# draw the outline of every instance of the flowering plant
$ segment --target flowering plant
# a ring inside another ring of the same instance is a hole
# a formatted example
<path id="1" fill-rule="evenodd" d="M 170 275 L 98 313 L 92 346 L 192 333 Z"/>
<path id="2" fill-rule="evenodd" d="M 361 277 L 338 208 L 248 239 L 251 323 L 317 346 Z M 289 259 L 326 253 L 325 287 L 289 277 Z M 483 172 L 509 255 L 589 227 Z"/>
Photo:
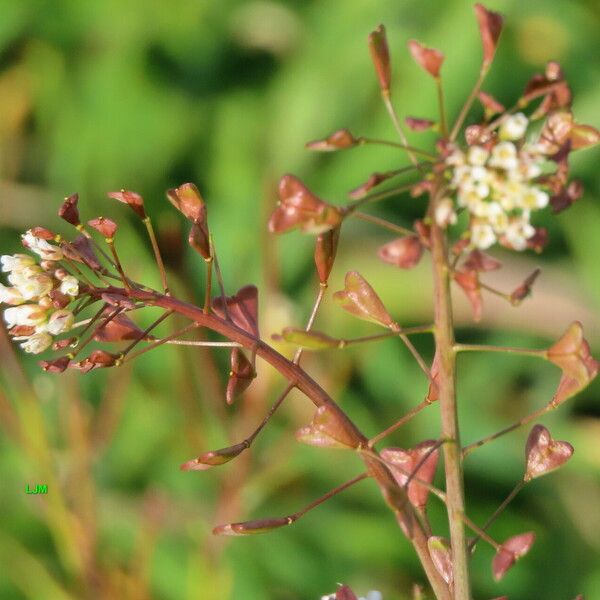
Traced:
<path id="1" fill-rule="evenodd" d="M 533 426 L 525 448 L 525 473 L 513 491 L 481 527 L 472 521 L 465 508 L 463 461 L 475 449 L 537 419 L 580 391 L 596 377 L 600 364 L 592 356 L 580 322 L 573 322 L 551 348 L 538 350 L 456 343 L 450 289 L 453 282 L 465 292 L 476 320 L 482 315 L 482 291 L 493 293 L 518 306 L 531 292 L 538 270 L 507 294 L 481 281 L 484 274 L 503 265 L 485 252 L 497 243 L 513 251 L 542 250 L 549 234 L 536 225 L 536 212 L 550 207 L 557 214 L 582 197 L 582 184 L 568 180 L 570 152 L 597 144 L 600 136 L 595 128 L 577 123 L 571 112 L 571 93 L 559 65 L 553 62 L 527 83 L 521 97 L 509 110 L 481 88 L 495 55 L 503 18 L 477 3 L 475 10 L 484 51 L 479 77 L 451 128 L 448 124 L 441 81 L 443 53 L 410 40 L 409 53 L 435 83 L 439 105 L 439 118 L 408 117 L 404 124 L 415 133 L 433 128 L 439 135 L 433 152 L 412 146 L 394 108 L 391 91 L 392 69 L 384 26 L 379 26 L 369 37 L 369 46 L 384 103 L 400 141 L 396 142 L 359 137 L 344 128 L 307 145 L 310 150 L 331 152 L 377 143 L 406 151 L 412 165 L 370 176 L 342 206 L 321 199 L 293 174 L 281 177 L 278 203 L 269 220 L 269 230 L 276 235 L 295 229 L 315 237 L 315 266 L 320 288 L 305 328 L 286 327 L 277 337 L 295 348 L 292 359 L 281 355 L 258 331 L 258 288 L 248 284 L 229 296 L 224 287 L 205 202 L 197 187 L 189 182 L 167 192 L 167 198 L 189 223 L 188 243 L 206 262 L 206 287 L 201 307 L 173 296 L 150 216 L 140 195 L 124 189 L 108 196 L 128 206 L 145 226 L 161 278 L 162 290 L 155 290 L 129 276 L 116 248 L 118 224 L 102 216 L 82 223 L 76 194 L 65 199 L 58 214 L 78 231 L 72 242 L 40 226 L 25 232 L 21 243 L 32 253 L 2 256 L 2 267 L 10 285 L 0 287 L 8 333 L 28 352 L 39 354 L 51 348 L 62 353 L 40 363 L 49 372 L 117 367 L 162 344 L 173 343 L 227 348 L 231 354 L 226 400 L 230 405 L 254 382 L 258 357 L 268 362 L 287 380 L 287 385 L 257 428 L 246 438 L 231 446 L 205 452 L 181 465 L 184 471 L 202 471 L 226 464 L 246 451 L 295 387 L 315 404 L 313 420 L 296 432 L 297 441 L 323 449 L 336 448 L 356 453 L 364 463 L 364 471 L 291 515 L 218 525 L 214 534 L 237 536 L 262 533 L 291 525 L 330 498 L 365 479 L 373 480 L 418 556 L 433 594 L 440 600 L 470 600 L 469 560 L 480 539 L 493 546 L 492 576 L 498 581 L 534 545 L 534 532 L 519 533 L 499 543 L 486 530 L 525 484 L 563 465 L 575 451 L 569 442 L 555 440 L 543 424 Z M 374 342 L 389 337 L 398 337 L 420 366 L 428 385 L 427 395 L 411 411 L 373 437 L 367 437 L 339 404 L 300 367 L 303 353 Z M 332 298 L 345 312 L 383 328 L 384 332 L 363 338 L 344 340 L 313 328 L 320 306 L 325 298 L 343 224 L 350 218 L 359 218 L 401 235 L 378 250 L 381 260 L 402 270 L 414 267 L 428 252 L 431 258 L 435 308 L 432 324 L 402 328 L 367 281 L 358 271 L 347 272 L 343 287 Z M 464 446 L 461 440 L 456 389 L 456 359 L 463 352 L 506 352 L 542 358 L 558 366 L 562 374 L 556 392 L 546 405 L 500 431 Z M 362 212 L 361 208 L 405 192 L 429 199 L 422 218 L 410 230 Z M 439 406 L 440 432 L 436 440 L 424 440 L 412 448 L 378 447 L 384 439 L 431 405 Z M 432 495 L 447 509 L 449 539 L 435 533 L 426 513 Z M 160 323 L 175 314 L 188 320 L 187 326 L 159 339 L 153 333 Z M 143 330 L 129 315 L 148 306 L 163 310 L 160 317 Z M 409 338 L 419 334 L 434 334 L 435 354 L 427 360 Z M 218 341 L 189 339 L 189 334 L 202 327 L 225 338 Z M 477 98 L 484 109 L 480 121 L 464 126 Z M 380 192 L 373 189 L 400 176 L 413 179 Z M 357 598 L 347 586 L 341 586 L 334 595 L 337 600 Z M 441 457 L 444 470 L 444 490 L 433 484 Z M 82 355 L 92 342 L 108 344 L 111 350 L 99 349 Z"/>

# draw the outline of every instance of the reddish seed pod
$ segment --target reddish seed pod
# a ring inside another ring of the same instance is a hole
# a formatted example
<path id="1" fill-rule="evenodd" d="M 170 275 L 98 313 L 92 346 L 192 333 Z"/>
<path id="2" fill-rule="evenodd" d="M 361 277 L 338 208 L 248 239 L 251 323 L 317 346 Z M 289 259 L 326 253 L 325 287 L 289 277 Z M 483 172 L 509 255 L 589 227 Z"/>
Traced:
<path id="1" fill-rule="evenodd" d="M 58 216 L 65 220 L 67 222 L 76 227 L 80 225 L 80 218 L 77 203 L 78 205 L 78 194 L 76 193 L 65 198 L 61 206 L 58 211 Z"/>
<path id="2" fill-rule="evenodd" d="M 324 139 L 316 140 L 306 143 L 305 148 L 315 151 L 330 152 L 350 148 L 356 146 L 359 142 L 348 129 L 344 128 L 336 131 L 331 134 Z"/>
<path id="3" fill-rule="evenodd" d="M 479 27 L 483 50 L 483 64 L 484 68 L 489 67 L 494 57 L 498 40 L 502 31 L 503 21 L 503 17 L 498 13 L 488 10 L 482 4 L 478 3 L 474 7 Z"/>
<path id="4" fill-rule="evenodd" d="M 440 70 L 444 60 L 444 55 L 439 51 L 435 49 L 427 47 L 415 40 L 410 40 L 408 43 L 409 50 L 413 58 L 418 65 L 435 78 L 439 78 L 440 74 Z"/>
<path id="5" fill-rule="evenodd" d="M 321 284 L 327 284 L 335 260 L 340 234 L 340 226 L 318 235 L 315 244 L 314 260 L 318 275 Z"/>
<path id="6" fill-rule="evenodd" d="M 383 92 L 389 92 L 391 84 L 391 64 L 388 44 L 384 25 L 380 25 L 368 36 L 368 43 L 371 56 L 376 72 L 380 87 Z"/>
<path id="7" fill-rule="evenodd" d="M 112 198 L 126 204 L 142 219 L 146 219 L 146 214 L 144 206 L 144 201 L 141 195 L 132 191 L 123 189 L 118 192 L 110 192 L 107 194 L 109 198 Z"/>

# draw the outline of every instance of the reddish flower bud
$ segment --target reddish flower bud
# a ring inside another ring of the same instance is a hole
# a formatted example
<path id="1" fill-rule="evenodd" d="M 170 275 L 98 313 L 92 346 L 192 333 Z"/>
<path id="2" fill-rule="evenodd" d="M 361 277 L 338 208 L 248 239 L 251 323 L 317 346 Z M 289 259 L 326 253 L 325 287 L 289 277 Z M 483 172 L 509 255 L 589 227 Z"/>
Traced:
<path id="1" fill-rule="evenodd" d="M 50 361 L 42 361 L 39 363 L 43 370 L 47 372 L 54 373 L 61 373 L 65 371 L 69 366 L 70 360 L 68 356 L 64 356 Z"/>
<path id="2" fill-rule="evenodd" d="M 556 194 L 550 198 L 550 202 L 552 209 L 555 214 L 559 213 L 568 208 L 578 200 L 582 196 L 584 191 L 582 182 L 575 180 L 564 187 Z"/>
<path id="3" fill-rule="evenodd" d="M 356 596 L 349 586 L 345 585 L 341 585 L 336 592 L 335 596 L 335 600 L 358 600 Z"/>
<path id="4" fill-rule="evenodd" d="M 27 325 L 16 325 L 9 330 L 8 333 L 11 337 L 29 337 L 35 333 L 35 326 Z"/>
<path id="5" fill-rule="evenodd" d="M 206 223 L 206 205 L 197 187 L 192 183 L 185 183 L 177 188 L 167 190 L 167 197 L 173 206 L 183 214 L 186 218 L 194 223 Z"/>
<path id="6" fill-rule="evenodd" d="M 477 249 L 473 249 L 469 254 L 462 266 L 465 269 L 480 272 L 487 272 L 499 269 L 502 267 L 502 263 L 492 257 Z"/>
<path id="7" fill-rule="evenodd" d="M 452 275 L 455 281 L 465 293 L 472 307 L 474 321 L 480 321 L 482 314 L 482 298 L 478 275 L 476 271 L 468 270 L 460 270 L 462 271 L 457 271 Z"/>
<path id="8" fill-rule="evenodd" d="M 107 321 L 102 322 L 97 328 L 94 333 L 94 340 L 102 342 L 116 342 L 128 340 L 134 340 L 141 339 L 143 332 L 133 321 L 123 314 L 120 314 Z M 106 318 L 113 312 L 112 309 L 108 309 L 103 313 Z"/>
<path id="9" fill-rule="evenodd" d="M 119 355 L 109 353 L 102 350 L 94 350 L 88 357 L 77 363 L 72 363 L 71 366 L 80 370 L 85 373 L 98 368 L 108 368 L 116 365 L 119 358 Z"/>
<path id="10" fill-rule="evenodd" d="M 112 240 L 117 230 L 117 224 L 111 220 L 107 218 L 103 217 L 99 217 L 88 221 L 88 225 L 97 231 L 105 238 L 108 240 Z"/>
<path id="11" fill-rule="evenodd" d="M 435 121 L 423 118 L 418 118 L 407 116 L 409 117 L 405 117 L 405 122 L 408 127 L 412 130 L 418 132 L 424 131 L 430 129 L 435 125 Z"/>
<path id="12" fill-rule="evenodd" d="M 493 577 L 498 582 L 514 564 L 519 559 L 529 551 L 535 540 L 535 535 L 532 531 L 509 538 L 503 543 L 493 559 L 492 566 Z"/>
<path id="13" fill-rule="evenodd" d="M 254 366 L 238 347 L 232 349 L 230 360 L 230 370 L 226 394 L 226 400 L 227 404 L 231 405 L 237 397 L 247 389 L 256 375 Z"/>
<path id="14" fill-rule="evenodd" d="M 284 526 L 291 525 L 296 519 L 290 516 L 281 518 L 263 519 L 223 525 L 218 526 L 213 529 L 213 534 L 217 535 L 240 536 L 265 533 Z"/>
<path id="15" fill-rule="evenodd" d="M 379 258 L 383 261 L 403 269 L 410 269 L 416 266 L 420 261 L 423 251 L 423 246 L 417 235 L 403 237 L 390 242 L 379 248 L 378 253 Z"/>
<path id="16" fill-rule="evenodd" d="M 296 439 L 301 442 L 313 446 L 346 449 L 354 449 L 358 447 L 361 441 L 360 435 L 357 431 L 354 426 L 343 414 L 333 410 L 330 406 L 324 405 L 318 408 L 310 425 L 302 428 L 296 432 Z"/>
<path id="17" fill-rule="evenodd" d="M 410 40 L 408 43 L 409 50 L 413 58 L 417 64 L 435 78 L 439 78 L 442 64 L 444 60 L 444 55 L 439 51 L 435 49 L 426 47 L 415 40 Z"/>
<path id="18" fill-rule="evenodd" d="M 226 312 L 224 306 L 226 304 L 228 313 L 230 318 L 236 326 L 257 338 L 259 337 L 258 322 L 258 289 L 252 285 L 242 287 L 233 297 L 226 297 L 224 302 L 222 297 L 215 298 L 212 303 L 213 311 L 221 318 L 226 318 Z"/>
<path id="19" fill-rule="evenodd" d="M 429 552 L 436 569 L 447 584 L 451 585 L 453 580 L 453 569 L 452 554 L 450 544 L 447 539 L 437 536 L 430 536 L 427 542 Z"/>
<path id="20" fill-rule="evenodd" d="M 54 241 L 58 238 L 57 234 L 46 228 L 38 226 L 31 229 L 29 231 L 33 237 L 44 240 L 49 241 Z"/>
<path id="21" fill-rule="evenodd" d="M 586 387 L 597 375 L 600 368 L 600 363 L 591 356 L 589 344 L 583 336 L 583 329 L 580 322 L 574 321 L 560 339 L 547 350 L 547 358 L 562 369 L 562 375 L 556 392 L 551 402 L 554 406 L 560 404 Z"/>
<path id="22" fill-rule="evenodd" d="M 535 228 L 535 232 L 533 236 L 527 240 L 527 248 L 534 250 L 538 254 L 542 252 L 548 242 L 548 229 L 541 227 L 537 227 L 539 228 Z"/>
<path id="23" fill-rule="evenodd" d="M 335 348 L 340 348 L 341 340 L 335 339 L 323 333 L 315 331 L 308 331 L 290 327 L 283 328 L 280 338 L 287 342 L 309 350 L 319 350 Z"/>
<path id="24" fill-rule="evenodd" d="M 222 465 L 232 460 L 249 447 L 248 442 L 243 442 L 226 448 L 207 452 L 194 459 L 182 464 L 179 468 L 183 471 L 188 471 L 207 470 L 213 467 Z"/>
<path id="25" fill-rule="evenodd" d="M 193 223 L 189 233 L 188 240 L 190 247 L 200 254 L 204 260 L 208 260 L 211 258 L 210 237 L 209 231 L 206 222 L 201 221 L 197 223 Z"/>
<path id="26" fill-rule="evenodd" d="M 478 97 L 481 103 L 484 108 L 486 120 L 490 118 L 496 114 L 502 113 L 506 110 L 504 106 L 493 97 L 492 95 L 482 91 L 478 92 Z"/>
<path id="27" fill-rule="evenodd" d="M 75 238 L 72 242 L 63 245 L 62 249 L 64 254 L 72 260 L 85 264 L 94 271 L 99 271 L 103 268 L 96 255 L 91 242 L 87 237 L 80 235 Z"/>
<path id="28" fill-rule="evenodd" d="M 316 241 L 314 255 L 314 260 L 318 275 L 321 284 L 327 284 L 336 256 L 340 233 L 340 227 L 338 226 L 324 233 L 318 235 Z"/>
<path id="29" fill-rule="evenodd" d="M 129 190 L 122 189 L 120 192 L 109 192 L 107 196 L 126 204 L 142 219 L 146 219 L 146 214 L 144 206 L 144 201 L 141 195 Z"/>
<path id="30" fill-rule="evenodd" d="M 74 347 L 78 343 L 79 337 L 71 337 L 55 341 L 52 346 L 52 349 L 56 351 L 61 350 L 67 347 Z"/>
<path id="31" fill-rule="evenodd" d="M 278 234 L 284 233 L 297 227 L 303 232 L 313 234 L 320 234 L 334 228 L 340 224 L 342 219 L 342 214 L 337 208 L 323 201 L 316 196 L 297 178 L 291 175 L 284 175 L 281 179 L 279 185 L 279 204 L 269 219 L 269 232 Z"/>
<path id="32" fill-rule="evenodd" d="M 399 486 L 404 486 L 410 475 L 431 484 L 434 480 L 439 454 L 438 448 L 432 451 L 436 444 L 436 440 L 427 440 L 408 450 L 404 450 L 400 448 L 386 448 L 381 451 L 381 457 L 386 461 Z M 408 486 L 408 496 L 411 503 L 418 508 L 422 508 L 426 505 L 429 493 L 427 488 L 412 478 Z M 424 461 L 413 475 L 413 471 L 424 458 Z"/>
<path id="33" fill-rule="evenodd" d="M 352 271 L 346 274 L 344 290 L 335 292 L 333 296 L 334 301 L 345 310 L 350 313 L 359 318 L 379 324 L 389 328 L 394 328 L 395 324 L 379 297 L 366 280 L 357 272 Z"/>
<path id="34" fill-rule="evenodd" d="M 78 202 L 78 194 L 76 193 L 65 198 L 64 201 L 58 211 L 58 216 L 65 220 L 67 222 L 76 227 L 80 225 L 80 218 L 78 208 L 77 206 Z"/>
<path id="35" fill-rule="evenodd" d="M 530 275 L 526 277 L 524 281 L 512 292 L 510 296 L 510 300 L 513 305 L 518 305 L 526 298 L 530 295 L 532 286 L 541 272 L 539 268 L 533 271 Z"/>
<path id="36" fill-rule="evenodd" d="M 305 147 L 310 150 L 327 152 L 345 149 L 353 147 L 360 143 L 360 141 L 354 137 L 348 129 L 344 128 L 334 132 L 324 139 L 316 140 L 306 143 Z"/>
<path id="37" fill-rule="evenodd" d="M 390 58 L 385 29 L 384 25 L 379 25 L 373 32 L 369 34 L 368 43 L 371 56 L 376 72 L 381 90 L 388 93 L 391 85 L 391 67 Z"/>
<path id="38" fill-rule="evenodd" d="M 543 426 L 538 424 L 533 427 L 528 437 L 525 450 L 526 462 L 526 472 L 523 480 L 527 481 L 542 476 L 558 468 L 568 461 L 573 454 L 574 450 L 573 446 L 569 443 L 565 441 L 558 441 L 553 439 L 548 429 Z"/>
<path id="39" fill-rule="evenodd" d="M 494 140 L 496 134 L 492 131 L 488 131 L 487 128 L 481 125 L 469 125 L 465 130 L 464 134 L 465 136 L 465 140 L 469 146 L 475 145 L 475 144 L 486 147 Z"/>
<path id="40" fill-rule="evenodd" d="M 372 173 L 366 181 L 348 193 L 349 197 L 355 200 L 363 198 L 374 188 L 395 175 L 393 173 Z"/>
<path id="41" fill-rule="evenodd" d="M 489 67 L 494 57 L 499 37 L 501 33 L 503 22 L 503 17 L 499 14 L 486 9 L 482 4 L 478 3 L 474 7 L 479 27 L 483 50 L 483 64 L 484 68 Z"/>

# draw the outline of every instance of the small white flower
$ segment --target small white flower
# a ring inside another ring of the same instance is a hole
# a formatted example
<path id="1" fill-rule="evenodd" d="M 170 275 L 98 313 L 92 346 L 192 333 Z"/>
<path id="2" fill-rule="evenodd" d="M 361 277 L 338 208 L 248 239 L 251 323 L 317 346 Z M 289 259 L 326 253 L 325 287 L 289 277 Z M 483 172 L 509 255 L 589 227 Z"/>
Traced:
<path id="1" fill-rule="evenodd" d="M 524 136 L 528 126 L 528 118 L 522 113 L 515 113 L 517 114 L 507 117 L 502 123 L 499 130 L 499 138 L 505 140 L 519 140 Z"/>
<path id="2" fill-rule="evenodd" d="M 465 156 L 463 152 L 459 149 L 455 149 L 446 159 L 446 164 L 450 166 L 459 167 L 465 165 Z"/>
<path id="3" fill-rule="evenodd" d="M 35 264 L 35 260 L 32 256 L 24 254 L 16 254 L 12 255 L 2 255 L 0 258 L 0 262 L 2 266 L 2 272 L 8 272 L 22 269 L 26 267 L 31 266 Z"/>
<path id="4" fill-rule="evenodd" d="M 39 255 L 43 260 L 57 261 L 63 259 L 63 253 L 60 248 L 51 244 L 46 240 L 36 237 L 28 230 L 22 237 L 23 244 L 32 251 Z"/>
<path id="5" fill-rule="evenodd" d="M 50 293 L 54 287 L 54 283 L 52 279 L 48 274 L 41 273 L 29 278 L 16 286 L 21 294 L 26 300 L 30 300 L 42 297 Z"/>
<path id="6" fill-rule="evenodd" d="M 435 210 L 435 220 L 437 225 L 444 228 L 451 224 L 455 224 L 458 219 L 454 210 L 454 205 L 451 199 L 446 197 L 440 200 Z"/>
<path id="7" fill-rule="evenodd" d="M 51 346 L 53 340 L 51 336 L 47 333 L 37 333 L 33 335 L 28 337 L 27 337 L 23 343 L 21 343 L 21 347 L 25 352 L 34 354 L 38 354 L 42 352 Z"/>
<path id="8" fill-rule="evenodd" d="M 79 293 L 79 282 L 74 276 L 68 275 L 62 279 L 59 289 L 60 292 L 69 296 L 77 297 Z"/>
<path id="9" fill-rule="evenodd" d="M 548 205 L 549 201 L 549 194 L 538 188 L 532 187 L 525 192 L 523 197 L 522 204 L 524 208 L 531 209 L 543 209 Z"/>
<path id="10" fill-rule="evenodd" d="M 471 165 L 478 166 L 484 166 L 486 162 L 489 157 L 489 151 L 482 147 L 474 145 L 469 148 L 468 155 L 468 161 Z"/>
<path id="11" fill-rule="evenodd" d="M 509 171 L 517 169 L 518 163 L 517 151 L 514 144 L 508 141 L 498 143 L 493 149 L 491 157 L 488 164 L 493 167 L 500 168 Z"/>
<path id="12" fill-rule="evenodd" d="M 484 250 L 493 245 L 496 241 L 496 236 L 492 227 L 488 223 L 482 222 L 477 222 L 472 225 L 471 232 L 471 241 L 473 245 L 480 249 Z"/>
<path id="13" fill-rule="evenodd" d="M 4 311 L 4 318 L 7 325 L 10 328 L 21 325 L 28 326 L 36 326 L 46 321 L 46 313 L 36 304 L 24 304 L 26 305 L 14 306 L 9 308 Z"/>
<path id="14" fill-rule="evenodd" d="M 489 174 L 488 170 L 482 166 L 473 166 L 470 171 L 470 175 L 472 179 L 476 182 L 485 182 L 488 180 Z"/>
<path id="15" fill-rule="evenodd" d="M 72 312 L 66 309 L 61 309 L 54 312 L 50 317 L 46 326 L 46 331 L 53 335 L 57 335 L 68 332 L 72 329 L 74 322 L 74 316 Z"/>
<path id="16" fill-rule="evenodd" d="M 42 268 L 38 265 L 34 265 L 30 266 L 27 266 L 20 269 L 11 271 L 7 278 L 10 283 L 15 286 L 20 286 L 25 284 L 31 279 L 36 277 L 42 273 Z"/>
<path id="17" fill-rule="evenodd" d="M 14 287 L 8 287 L 0 284 L 0 304 L 3 303 L 15 306 L 21 304 L 25 301 L 23 297 L 18 289 Z"/>

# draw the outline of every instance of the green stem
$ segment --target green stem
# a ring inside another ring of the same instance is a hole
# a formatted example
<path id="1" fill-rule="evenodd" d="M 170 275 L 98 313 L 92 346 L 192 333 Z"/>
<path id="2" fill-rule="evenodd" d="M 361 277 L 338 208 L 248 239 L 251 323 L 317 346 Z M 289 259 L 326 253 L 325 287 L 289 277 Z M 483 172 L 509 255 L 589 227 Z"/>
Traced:
<path id="1" fill-rule="evenodd" d="M 440 359 L 439 374 L 437 379 L 441 417 L 441 438 L 445 440 L 443 448 L 446 482 L 447 507 L 453 562 L 454 600 L 471 600 L 467 546 L 463 518 L 465 510 L 461 448 L 456 391 L 456 357 L 452 308 L 451 300 L 447 240 L 445 231 L 436 225 L 434 221 L 431 227 L 431 248 L 433 267 L 434 291 L 435 337 L 437 351 Z M 429 214 L 434 214 L 441 182 L 438 182 L 438 189 L 432 192 L 429 210 Z"/>
<path id="2" fill-rule="evenodd" d="M 489 66 L 483 65 L 480 70 L 477 80 L 470 94 L 462 108 L 450 134 L 450 141 L 455 141 L 458 134 L 476 97 L 487 74 Z"/>
<path id="3" fill-rule="evenodd" d="M 455 344 L 454 348 L 456 352 L 491 352 L 515 354 L 537 357 L 546 359 L 547 355 L 547 351 L 545 350 L 527 349 L 514 347 L 509 347 L 490 345 L 460 344 Z"/>
<path id="4" fill-rule="evenodd" d="M 364 221 L 369 222 L 389 230 L 393 232 L 404 236 L 407 235 L 415 235 L 414 231 L 394 224 L 384 219 L 375 216 L 360 212 L 352 212 L 352 216 Z"/>

